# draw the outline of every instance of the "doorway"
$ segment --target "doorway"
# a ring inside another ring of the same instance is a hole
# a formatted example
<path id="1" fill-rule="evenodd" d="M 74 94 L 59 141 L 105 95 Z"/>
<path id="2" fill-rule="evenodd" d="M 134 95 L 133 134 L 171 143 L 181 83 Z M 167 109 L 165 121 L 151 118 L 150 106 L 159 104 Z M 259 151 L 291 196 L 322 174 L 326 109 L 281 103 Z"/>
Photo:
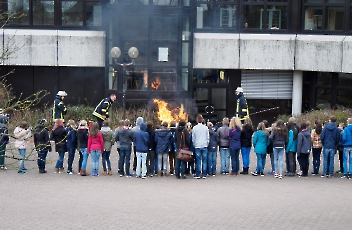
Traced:
<path id="1" fill-rule="evenodd" d="M 228 90 L 228 86 L 212 85 L 204 85 L 198 84 L 193 86 L 193 98 L 195 101 L 196 106 L 199 114 L 202 114 L 204 119 L 207 121 L 212 121 L 215 126 L 216 121 L 217 122 L 222 120 L 226 116 L 227 112 Z"/>

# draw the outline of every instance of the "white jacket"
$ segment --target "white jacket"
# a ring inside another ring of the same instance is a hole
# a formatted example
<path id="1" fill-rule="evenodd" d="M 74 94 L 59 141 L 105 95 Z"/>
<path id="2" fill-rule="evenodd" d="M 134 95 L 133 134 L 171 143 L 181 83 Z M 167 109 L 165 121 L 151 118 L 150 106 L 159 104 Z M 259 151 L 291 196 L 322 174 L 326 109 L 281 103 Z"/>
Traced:
<path id="1" fill-rule="evenodd" d="M 20 127 L 16 127 L 14 131 L 14 137 L 16 138 L 15 143 L 15 147 L 18 149 L 26 149 L 28 144 L 28 140 L 31 136 L 31 131 L 29 130 L 24 129 Z"/>

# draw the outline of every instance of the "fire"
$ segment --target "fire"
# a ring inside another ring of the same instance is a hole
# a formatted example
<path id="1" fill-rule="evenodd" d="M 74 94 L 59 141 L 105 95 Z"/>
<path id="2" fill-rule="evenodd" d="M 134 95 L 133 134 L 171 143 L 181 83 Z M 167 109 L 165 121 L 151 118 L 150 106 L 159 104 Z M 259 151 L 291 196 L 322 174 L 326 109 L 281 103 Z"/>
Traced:
<path id="1" fill-rule="evenodd" d="M 161 84 L 161 82 L 159 78 L 157 77 L 156 77 L 154 82 L 151 83 L 151 87 L 157 90 L 160 86 Z"/>
<path id="2" fill-rule="evenodd" d="M 152 101 L 158 105 L 158 119 L 161 121 L 166 121 L 169 123 L 172 121 L 176 121 L 177 123 L 182 119 L 188 121 L 188 116 L 184 109 L 184 105 L 182 103 L 180 107 L 176 107 L 170 110 L 169 107 L 168 103 L 162 100 L 157 99 L 153 99 L 154 100 Z"/>

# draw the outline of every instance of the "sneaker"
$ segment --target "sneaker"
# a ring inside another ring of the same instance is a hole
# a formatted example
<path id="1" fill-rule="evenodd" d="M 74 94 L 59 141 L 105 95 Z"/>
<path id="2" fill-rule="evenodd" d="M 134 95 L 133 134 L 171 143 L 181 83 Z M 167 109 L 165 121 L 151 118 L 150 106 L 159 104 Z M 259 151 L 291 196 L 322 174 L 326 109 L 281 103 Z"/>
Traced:
<path id="1" fill-rule="evenodd" d="M 299 176 L 303 175 L 302 174 L 302 171 L 300 171 L 296 174 Z"/>
<path id="2" fill-rule="evenodd" d="M 73 171 L 71 171 L 67 174 L 72 175 L 74 174 Z"/>
<path id="3" fill-rule="evenodd" d="M 5 166 L 1 166 L 2 171 L 3 170 L 7 170 L 7 167 Z"/>
<path id="4" fill-rule="evenodd" d="M 316 173 L 312 172 L 311 175 L 313 176 L 318 175 Z"/>
<path id="5" fill-rule="evenodd" d="M 81 174 L 81 170 L 79 170 L 77 174 L 80 175 Z"/>
<path id="6" fill-rule="evenodd" d="M 126 177 L 132 177 L 132 174 L 127 174 Z"/>
<path id="7" fill-rule="evenodd" d="M 274 177 L 277 178 L 278 178 L 279 174 L 276 174 L 275 172 Z"/>
<path id="8" fill-rule="evenodd" d="M 346 178 L 346 175 L 342 175 L 341 177 L 342 179 Z"/>
<path id="9" fill-rule="evenodd" d="M 224 175 L 227 173 L 223 172 L 220 174 Z"/>
<path id="10" fill-rule="evenodd" d="M 330 179 L 334 177 L 332 175 L 328 175 L 328 176 L 326 177 Z"/>
<path id="11" fill-rule="evenodd" d="M 27 172 L 23 170 L 21 170 L 17 172 L 20 174 L 25 174 Z"/>
<path id="12" fill-rule="evenodd" d="M 208 177 L 204 176 L 203 175 L 202 179 L 206 179 Z"/>
<path id="13" fill-rule="evenodd" d="M 257 176 L 258 175 L 257 172 L 252 172 L 253 177 L 254 176 Z"/>
<path id="14" fill-rule="evenodd" d="M 70 170 L 66 170 L 68 171 L 65 173 L 70 174 Z"/>
<path id="15" fill-rule="evenodd" d="M 214 173 L 211 175 L 214 177 L 217 175 Z"/>
<path id="16" fill-rule="evenodd" d="M 194 179 L 200 179 L 200 176 L 194 176 Z"/>
<path id="17" fill-rule="evenodd" d="M 188 178 L 184 175 L 180 177 L 183 179 L 187 179 Z"/>
<path id="18" fill-rule="evenodd" d="M 146 176 L 143 176 L 140 178 L 145 179 L 146 179 Z"/>
<path id="19" fill-rule="evenodd" d="M 260 176 L 264 177 L 265 176 L 263 172 L 262 173 L 261 171 Z"/>
<path id="20" fill-rule="evenodd" d="M 282 179 L 282 175 L 280 173 L 278 176 L 279 179 Z"/>
<path id="21" fill-rule="evenodd" d="M 228 173 L 230 172 L 225 172 L 226 175 L 230 174 Z"/>
<path id="22" fill-rule="evenodd" d="M 324 178 L 326 176 L 323 174 L 322 173 L 321 178 Z"/>
<path id="23" fill-rule="evenodd" d="M 339 170 L 335 172 L 338 174 L 342 174 L 343 173 L 342 170 Z"/>
<path id="24" fill-rule="evenodd" d="M 123 174 L 119 174 L 120 177 L 123 177 Z"/>

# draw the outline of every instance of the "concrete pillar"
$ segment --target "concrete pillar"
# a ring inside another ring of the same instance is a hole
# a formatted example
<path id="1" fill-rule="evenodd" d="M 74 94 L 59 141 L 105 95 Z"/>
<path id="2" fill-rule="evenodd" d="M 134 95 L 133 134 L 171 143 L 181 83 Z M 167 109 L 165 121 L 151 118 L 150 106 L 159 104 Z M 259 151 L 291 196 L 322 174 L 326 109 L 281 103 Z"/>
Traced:
<path id="1" fill-rule="evenodd" d="M 293 71 L 293 81 L 292 100 L 292 116 L 301 115 L 302 107 L 302 99 L 303 81 L 303 71 L 295 71 L 297 70 Z"/>

